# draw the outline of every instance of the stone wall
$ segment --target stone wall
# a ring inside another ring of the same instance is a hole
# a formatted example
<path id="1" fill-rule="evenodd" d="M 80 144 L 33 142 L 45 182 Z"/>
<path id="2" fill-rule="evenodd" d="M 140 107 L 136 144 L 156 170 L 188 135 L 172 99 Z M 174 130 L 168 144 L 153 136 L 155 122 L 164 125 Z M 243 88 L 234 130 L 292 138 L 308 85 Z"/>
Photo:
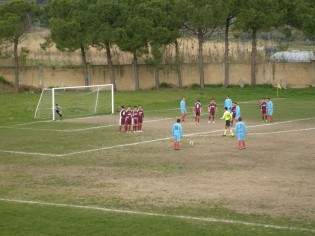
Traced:
<path id="1" fill-rule="evenodd" d="M 292 87 L 300 87 L 315 86 L 315 62 L 307 63 L 281 63 L 267 62 L 262 64 L 257 64 L 257 84 L 271 84 L 275 85 L 279 83 L 285 86 Z M 24 66 L 21 70 L 20 75 L 20 84 L 43 88 L 51 87 L 74 86 L 79 86 L 84 85 L 83 67 L 70 67 Z M 114 65 L 117 90 L 135 90 L 135 84 L 133 76 L 132 65 Z M 250 84 L 250 64 L 230 64 L 230 84 L 237 85 L 242 81 L 243 83 Z M 205 80 L 205 84 L 222 84 L 224 80 L 224 64 L 204 64 Z M 103 84 L 110 83 L 108 68 L 106 65 L 89 65 L 90 80 L 90 84 Z M 139 65 L 139 79 L 140 89 L 151 89 L 155 87 L 155 72 L 153 67 L 146 65 Z M 199 73 L 198 64 L 182 64 L 182 80 L 183 86 L 190 86 L 193 84 L 199 84 Z M 178 85 L 178 78 L 175 70 L 170 67 L 166 67 L 160 71 L 160 83 L 164 82 L 169 84 Z M 14 68 L 9 66 L 0 66 L 0 75 L 10 82 L 14 82 Z"/>

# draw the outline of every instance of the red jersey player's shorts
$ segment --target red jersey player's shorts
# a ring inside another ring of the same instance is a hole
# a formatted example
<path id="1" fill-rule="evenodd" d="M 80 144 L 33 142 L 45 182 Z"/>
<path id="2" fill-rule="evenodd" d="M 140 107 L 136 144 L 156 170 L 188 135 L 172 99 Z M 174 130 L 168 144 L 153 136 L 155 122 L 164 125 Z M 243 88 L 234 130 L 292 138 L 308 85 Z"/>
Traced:
<path id="1" fill-rule="evenodd" d="M 196 110 L 195 113 L 196 116 L 200 116 L 200 110 Z"/>
<path id="2" fill-rule="evenodd" d="M 128 125 L 131 125 L 132 123 L 132 118 L 127 116 L 126 119 L 126 123 L 124 124 Z"/>
<path id="3" fill-rule="evenodd" d="M 210 113 L 209 111 L 210 115 L 214 116 L 215 114 L 215 110 L 216 112 L 215 108 L 210 108 Z"/>
<path id="4" fill-rule="evenodd" d="M 138 123 L 141 124 L 143 123 L 143 117 L 138 117 Z"/>
<path id="5" fill-rule="evenodd" d="M 266 114 L 266 109 L 261 109 L 261 113 L 264 114 Z"/>
<path id="6" fill-rule="evenodd" d="M 138 123 L 138 118 L 134 118 L 133 120 L 133 124 L 137 125 Z"/>
<path id="7" fill-rule="evenodd" d="M 125 125 L 126 118 L 125 117 L 121 117 L 120 120 L 120 125 Z"/>

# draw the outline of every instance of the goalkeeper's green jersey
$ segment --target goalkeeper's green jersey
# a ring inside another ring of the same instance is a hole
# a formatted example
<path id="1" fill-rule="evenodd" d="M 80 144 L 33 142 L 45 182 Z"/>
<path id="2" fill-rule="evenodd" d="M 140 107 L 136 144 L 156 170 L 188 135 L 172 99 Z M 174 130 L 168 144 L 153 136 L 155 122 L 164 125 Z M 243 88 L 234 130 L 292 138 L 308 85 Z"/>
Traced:
<path id="1" fill-rule="evenodd" d="M 232 113 L 228 111 L 225 111 L 221 119 L 228 120 L 232 120 Z"/>

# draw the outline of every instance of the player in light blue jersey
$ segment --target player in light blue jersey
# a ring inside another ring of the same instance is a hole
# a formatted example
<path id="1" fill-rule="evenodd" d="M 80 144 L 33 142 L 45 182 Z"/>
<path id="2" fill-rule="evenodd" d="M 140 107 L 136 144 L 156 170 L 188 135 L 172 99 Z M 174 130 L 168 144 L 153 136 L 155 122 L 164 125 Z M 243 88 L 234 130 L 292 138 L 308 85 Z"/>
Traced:
<path id="1" fill-rule="evenodd" d="M 240 117 L 241 119 L 241 113 L 240 106 L 236 103 L 238 102 L 235 102 L 236 106 L 235 113 L 235 117 L 236 123 L 239 119 Z"/>
<path id="2" fill-rule="evenodd" d="M 182 99 L 180 103 L 181 117 L 181 121 L 185 121 L 185 118 L 187 114 L 186 105 L 186 98 L 184 97 L 182 97 Z"/>
<path id="3" fill-rule="evenodd" d="M 172 126 L 172 134 L 174 138 L 174 148 L 175 150 L 179 150 L 179 143 L 183 134 L 182 124 L 181 126 L 180 121 L 182 120 L 178 119 L 177 118 L 177 122 Z"/>
<path id="4" fill-rule="evenodd" d="M 224 102 L 224 109 L 226 107 L 228 111 L 230 111 L 232 106 L 232 101 L 229 96 L 227 96 Z"/>
<path id="5" fill-rule="evenodd" d="M 273 102 L 269 99 L 271 98 L 267 98 L 266 100 L 267 102 L 267 118 L 269 122 L 273 122 Z"/>
<path id="6" fill-rule="evenodd" d="M 235 125 L 235 132 L 237 136 L 238 142 L 238 146 L 239 150 L 245 149 L 245 136 L 247 132 L 247 128 L 245 123 L 243 122 L 241 117 L 239 117 L 238 121 Z"/>

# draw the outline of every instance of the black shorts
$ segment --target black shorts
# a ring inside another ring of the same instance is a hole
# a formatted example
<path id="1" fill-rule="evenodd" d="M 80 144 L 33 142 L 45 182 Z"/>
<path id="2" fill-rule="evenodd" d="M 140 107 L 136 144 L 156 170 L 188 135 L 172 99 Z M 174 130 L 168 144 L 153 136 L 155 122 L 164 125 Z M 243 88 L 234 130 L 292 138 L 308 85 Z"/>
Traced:
<path id="1" fill-rule="evenodd" d="M 226 126 L 229 127 L 230 127 L 230 120 L 226 120 Z"/>

